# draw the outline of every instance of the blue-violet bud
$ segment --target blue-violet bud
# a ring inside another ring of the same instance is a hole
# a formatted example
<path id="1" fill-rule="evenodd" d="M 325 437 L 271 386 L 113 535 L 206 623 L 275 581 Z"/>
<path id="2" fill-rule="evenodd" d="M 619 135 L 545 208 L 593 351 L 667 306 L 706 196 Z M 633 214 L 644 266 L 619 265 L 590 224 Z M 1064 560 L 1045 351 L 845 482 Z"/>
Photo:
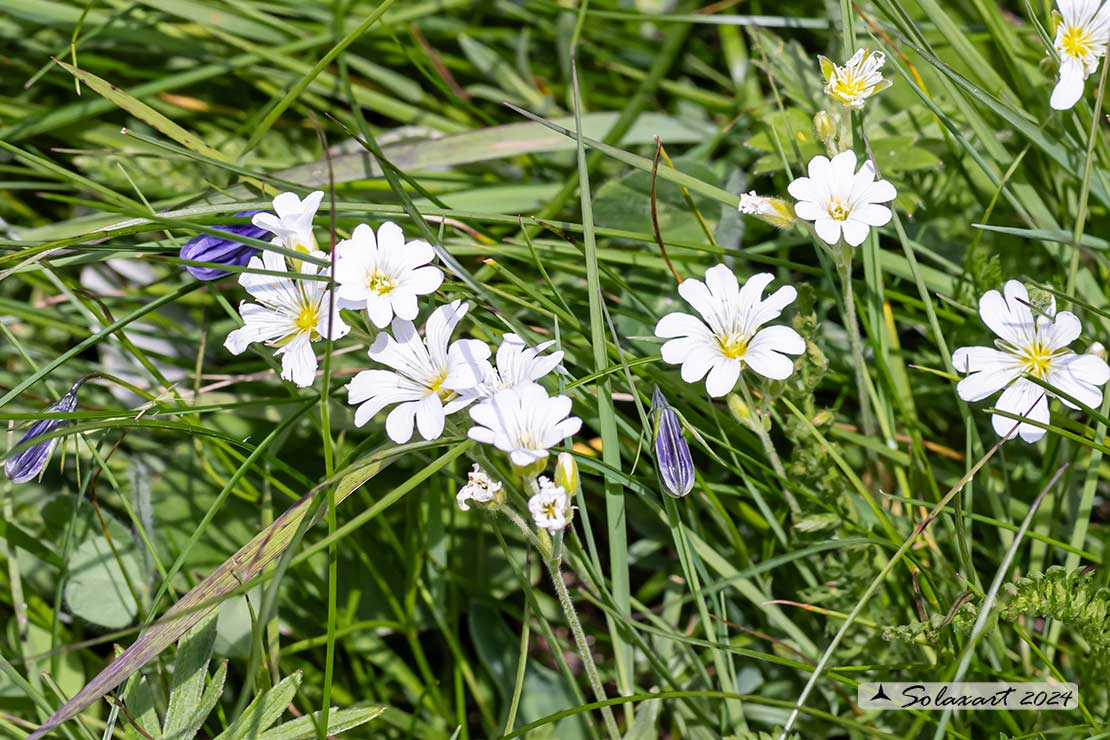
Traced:
<path id="1" fill-rule="evenodd" d="M 7 459 L 4 466 L 6 475 L 13 483 L 22 483 L 37 477 L 48 463 L 59 437 L 53 437 L 28 447 Z M 64 418 L 49 418 L 36 421 L 21 438 L 17 447 L 69 424 L 72 420 Z M 77 407 L 77 392 L 85 379 L 81 378 L 58 402 L 47 408 L 46 413 L 72 413 Z"/>
<path id="2" fill-rule="evenodd" d="M 677 415 L 657 386 L 653 392 L 652 411 L 658 414 L 654 444 L 658 476 L 661 485 L 666 493 L 676 498 L 686 496 L 694 485 L 694 469 L 690 451 Z"/>
<path id="3" fill-rule="evenodd" d="M 253 255 L 258 251 L 256 247 L 246 245 L 237 241 L 211 234 L 202 234 L 188 241 L 180 250 L 180 258 L 193 261 L 215 263 L 234 266 L 245 266 Z M 267 230 L 246 222 L 246 224 L 213 226 L 213 228 L 222 231 L 255 239 L 261 239 L 271 233 Z M 185 269 L 198 280 L 209 281 L 227 275 L 230 271 L 215 267 L 194 265 L 185 265 Z M 238 217 L 250 217 L 263 211 L 253 210 L 234 214 Z"/>

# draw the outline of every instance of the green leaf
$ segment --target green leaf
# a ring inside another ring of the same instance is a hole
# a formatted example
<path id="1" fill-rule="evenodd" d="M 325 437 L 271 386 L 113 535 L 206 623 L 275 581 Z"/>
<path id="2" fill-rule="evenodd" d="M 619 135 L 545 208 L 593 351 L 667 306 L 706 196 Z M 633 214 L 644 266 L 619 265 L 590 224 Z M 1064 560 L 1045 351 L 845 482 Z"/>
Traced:
<path id="1" fill-rule="evenodd" d="M 212 654 L 216 631 L 216 619 L 210 617 L 191 630 L 179 642 L 173 668 L 171 691 L 163 727 L 164 735 L 174 735 L 177 740 L 190 740 L 200 726 L 188 733 L 200 705 L 209 662 Z"/>
<path id="2" fill-rule="evenodd" d="M 114 540 L 119 555 L 118 559 L 105 537 L 98 537 L 85 542 L 72 553 L 67 564 L 69 576 L 65 589 L 65 597 L 71 611 L 76 615 L 94 624 L 107 628 L 118 629 L 129 625 L 138 614 L 138 605 L 127 584 L 137 584 L 141 582 L 140 568 L 133 547 L 122 547 L 120 541 Z"/>
<path id="3" fill-rule="evenodd" d="M 376 706 L 354 707 L 342 709 L 332 708 L 329 714 L 327 736 L 336 735 L 375 719 L 385 711 L 386 707 Z M 260 735 L 257 740 L 310 740 L 316 737 L 316 729 L 320 711 L 287 722 Z"/>
<path id="4" fill-rule="evenodd" d="M 156 711 L 154 695 L 150 683 L 144 674 L 133 679 L 128 686 L 124 696 L 124 704 L 128 710 L 128 718 L 124 723 L 124 732 L 127 740 L 146 740 L 150 738 L 159 739 L 159 723 Z"/>
<path id="5" fill-rule="evenodd" d="M 234 720 L 223 733 L 219 734 L 214 740 L 255 740 L 279 719 L 295 695 L 302 680 L 302 673 L 297 671 L 284 679 L 272 688 L 254 699 L 239 717 Z"/>
<path id="6" fill-rule="evenodd" d="M 72 66 L 60 60 L 55 59 L 56 63 L 92 89 L 124 110 L 133 115 L 176 142 L 191 150 L 221 161 L 228 159 L 225 155 L 204 143 L 198 135 L 188 131 L 153 108 L 112 84 L 91 73 Z"/>

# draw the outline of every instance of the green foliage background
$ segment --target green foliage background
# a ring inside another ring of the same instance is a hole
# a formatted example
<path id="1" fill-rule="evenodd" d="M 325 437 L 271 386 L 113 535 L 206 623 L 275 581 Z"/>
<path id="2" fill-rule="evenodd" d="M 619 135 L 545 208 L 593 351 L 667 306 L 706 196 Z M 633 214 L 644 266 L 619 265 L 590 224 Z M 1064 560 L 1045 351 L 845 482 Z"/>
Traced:
<path id="1" fill-rule="evenodd" d="M 374 721 L 348 730 L 348 737 L 604 737 L 604 730 L 551 586 L 523 538 L 501 519 L 457 511 L 453 498 L 475 453 L 457 427 L 437 443 L 393 451 L 380 422 L 355 430 L 342 385 L 367 363 L 371 334 L 359 325 L 331 358 L 331 385 L 299 390 L 280 381 L 268 351 L 233 357 L 221 348 L 244 294 L 233 278 L 202 285 L 183 272 L 176 255 L 184 240 L 285 190 L 329 189 L 320 131 L 331 146 L 337 238 L 389 218 L 444 245 L 471 279 L 449 279 L 441 295 L 473 301 L 467 332 L 492 342 L 511 327 L 533 342 L 555 337 L 566 354 L 566 388 L 585 424 L 577 451 L 584 484 L 564 572 L 627 738 L 775 737 L 788 721 L 798 737 L 1091 737 L 1107 725 L 1106 650 L 1106 413 L 1069 412 L 1057 402 L 1045 442 L 996 449 L 985 403 L 970 408 L 955 395 L 950 351 L 992 339 L 974 311 L 979 294 L 1015 277 L 1083 317 L 1085 345 L 1108 338 L 1106 239 L 1110 157 L 1097 72 L 1074 111 L 1054 114 L 1047 105 L 1055 74 L 1049 2 L 897 0 L 697 3 L 642 0 L 424 0 L 312 3 L 277 0 L 4 0 L 0 23 L 0 418 L 11 423 L 10 443 L 82 374 L 104 371 L 124 381 L 90 381 L 64 445 L 40 483 L 2 487 L 0 733 L 21 739 L 97 674 L 138 633 L 306 493 L 319 513 L 344 475 L 367 481 L 305 531 L 284 559 L 222 596 L 212 650 L 230 663 L 206 736 L 241 737 L 240 712 L 277 685 L 290 692 L 288 719 L 334 706 Z M 680 174 L 662 165 L 655 194 L 662 239 L 680 274 L 695 277 L 722 260 L 743 277 L 767 269 L 801 293 L 787 317 L 810 343 L 789 381 L 758 387 L 787 477 L 776 475 L 752 429 L 660 360 L 652 330 L 660 315 L 683 306 L 652 234 L 650 165 L 658 135 Z M 897 219 L 855 250 L 853 295 L 865 344 L 867 396 L 861 400 L 836 269 L 802 229 L 781 231 L 736 213 L 738 192 L 780 194 L 819 149 L 811 117 L 826 106 L 816 54 L 843 61 L 857 45 L 885 50 L 893 86 L 852 118 L 853 142 L 899 190 Z M 963 660 L 966 680 L 1079 680 L 1082 706 L 1077 712 L 873 713 L 854 707 L 859 680 L 950 680 Z M 657 383 L 694 431 L 698 482 L 689 498 L 666 500 L 656 483 L 644 410 Z M 170 647 L 128 684 L 149 692 L 146 732 L 158 734 L 182 652 Z M 135 720 L 101 699 L 55 733 L 70 738 L 135 733 Z M 574 59 L 586 157 L 576 157 Z M 506 101 L 570 130 L 569 137 L 502 105 Z M 864 407 L 877 421 L 877 435 L 863 435 Z M 1024 530 L 1020 526 L 1044 488 L 1050 489 Z"/>

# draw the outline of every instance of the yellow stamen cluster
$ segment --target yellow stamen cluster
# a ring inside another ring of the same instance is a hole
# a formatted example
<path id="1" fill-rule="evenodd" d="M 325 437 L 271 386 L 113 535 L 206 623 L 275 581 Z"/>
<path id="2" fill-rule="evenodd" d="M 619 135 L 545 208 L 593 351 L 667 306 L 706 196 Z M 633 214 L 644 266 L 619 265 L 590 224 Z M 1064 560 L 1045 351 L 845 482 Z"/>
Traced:
<path id="1" fill-rule="evenodd" d="M 738 333 L 733 333 L 719 338 L 718 341 L 722 354 L 726 357 L 732 359 L 738 359 L 745 356 L 748 348 L 748 337 Z"/>
<path id="2" fill-rule="evenodd" d="M 380 270 L 376 270 L 368 276 L 366 282 L 367 287 L 370 291 L 380 295 L 385 295 L 391 292 L 396 286 L 396 281 L 392 278 Z"/>
<path id="3" fill-rule="evenodd" d="M 1082 26 L 1066 26 L 1060 36 L 1057 48 L 1063 54 L 1078 59 L 1084 59 L 1094 53 L 1095 45 L 1091 34 L 1088 29 Z"/>
<path id="4" fill-rule="evenodd" d="M 1052 351 L 1038 340 L 1034 340 L 1031 344 L 1023 349 L 1019 357 L 1023 370 L 1030 375 L 1040 379 L 1045 379 L 1053 357 Z"/>

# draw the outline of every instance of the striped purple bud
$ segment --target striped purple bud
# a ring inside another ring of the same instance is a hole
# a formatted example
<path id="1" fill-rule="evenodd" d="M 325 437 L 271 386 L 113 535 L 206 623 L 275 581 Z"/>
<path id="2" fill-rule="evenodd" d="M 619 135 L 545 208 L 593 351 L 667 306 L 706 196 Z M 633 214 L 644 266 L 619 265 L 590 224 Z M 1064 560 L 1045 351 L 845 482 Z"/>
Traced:
<path id="1" fill-rule="evenodd" d="M 13 483 L 21 483 L 31 480 L 39 475 L 49 461 L 59 437 L 53 437 L 28 447 L 7 459 L 4 466 L 6 475 Z M 35 422 L 21 438 L 16 448 L 69 424 L 72 420 L 64 418 L 48 418 Z M 47 413 L 72 413 L 77 407 L 77 393 L 85 378 L 81 378 L 71 388 L 61 399 L 46 410 Z"/>
<path id="2" fill-rule="evenodd" d="M 202 234 L 188 241 L 180 250 L 180 259 L 236 266 L 245 266 L 258 249 L 227 238 L 211 234 Z M 261 239 L 271 233 L 266 230 L 247 222 L 247 224 L 213 226 L 214 229 L 236 235 L 257 239 Z M 207 266 L 185 265 L 185 269 L 198 280 L 209 281 L 229 274 L 228 270 Z M 250 217 L 263 211 L 253 210 L 234 214 L 238 217 Z"/>
<path id="3" fill-rule="evenodd" d="M 654 445 L 658 478 L 662 487 L 667 494 L 677 498 L 687 495 L 694 485 L 694 468 L 690 451 L 677 415 L 657 386 L 653 391 L 652 411 L 657 414 L 657 420 Z"/>

